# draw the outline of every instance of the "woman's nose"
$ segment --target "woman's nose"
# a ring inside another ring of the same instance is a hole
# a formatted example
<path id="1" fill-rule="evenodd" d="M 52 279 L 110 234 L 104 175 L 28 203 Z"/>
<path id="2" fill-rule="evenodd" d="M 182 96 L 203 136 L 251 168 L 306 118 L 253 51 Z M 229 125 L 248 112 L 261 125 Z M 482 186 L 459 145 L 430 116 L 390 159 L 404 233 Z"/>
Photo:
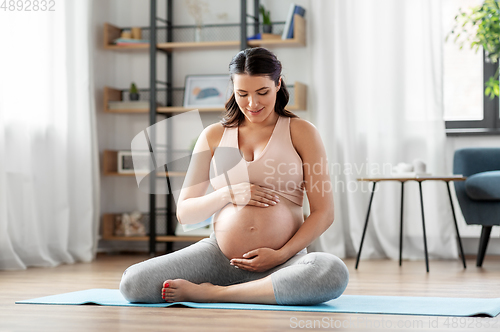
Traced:
<path id="1" fill-rule="evenodd" d="M 258 98 L 254 96 L 255 97 L 249 97 L 249 104 L 250 108 L 255 108 L 258 104 Z"/>

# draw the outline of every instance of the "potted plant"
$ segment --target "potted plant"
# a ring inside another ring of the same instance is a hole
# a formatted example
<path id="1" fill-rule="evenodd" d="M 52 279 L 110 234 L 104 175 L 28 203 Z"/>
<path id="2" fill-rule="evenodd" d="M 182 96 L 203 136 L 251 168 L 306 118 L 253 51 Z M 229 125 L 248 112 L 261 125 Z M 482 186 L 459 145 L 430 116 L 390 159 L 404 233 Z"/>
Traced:
<path id="1" fill-rule="evenodd" d="M 470 49 L 475 48 L 476 52 L 478 51 L 480 46 L 482 46 L 488 59 L 493 63 L 497 62 L 500 55 L 500 8 L 498 3 L 494 0 L 485 0 L 483 4 L 476 7 L 470 8 L 470 12 L 465 12 L 460 8 L 458 13 L 455 18 L 456 23 L 451 32 L 446 36 L 446 41 L 451 34 L 456 35 L 454 41 L 456 43 L 462 34 L 466 36 L 465 40 L 459 42 L 461 50 L 465 42 L 470 43 Z M 485 84 L 485 94 L 490 96 L 491 99 L 500 94 L 499 79 L 499 72 L 497 68 L 496 72 Z"/>
<path id="2" fill-rule="evenodd" d="M 136 83 L 131 83 L 131 86 L 129 92 L 129 98 L 131 101 L 135 101 L 139 100 L 139 96 L 138 90 L 135 84 Z"/>
<path id="3" fill-rule="evenodd" d="M 262 6 L 261 4 L 259 9 L 263 19 L 263 32 L 266 33 L 272 33 L 272 25 L 270 17 L 270 11 L 266 11 L 263 5 Z"/>

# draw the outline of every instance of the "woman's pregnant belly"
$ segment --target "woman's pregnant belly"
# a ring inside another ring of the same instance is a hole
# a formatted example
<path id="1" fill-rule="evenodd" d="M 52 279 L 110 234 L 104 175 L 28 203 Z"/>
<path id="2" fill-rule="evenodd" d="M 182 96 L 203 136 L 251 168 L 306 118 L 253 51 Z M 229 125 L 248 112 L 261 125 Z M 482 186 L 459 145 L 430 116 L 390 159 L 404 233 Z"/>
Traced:
<path id="1" fill-rule="evenodd" d="M 280 201 L 275 205 L 271 205 L 268 207 L 244 206 L 227 205 L 216 214 L 214 220 L 214 228 L 216 239 L 221 250 L 228 259 L 237 258 L 241 258 L 243 254 L 251 250 L 264 247 L 271 248 L 276 250 L 281 248 L 296 232 L 300 227 L 303 222 L 303 214 L 302 207 L 297 205 L 284 197 L 280 196 Z"/>

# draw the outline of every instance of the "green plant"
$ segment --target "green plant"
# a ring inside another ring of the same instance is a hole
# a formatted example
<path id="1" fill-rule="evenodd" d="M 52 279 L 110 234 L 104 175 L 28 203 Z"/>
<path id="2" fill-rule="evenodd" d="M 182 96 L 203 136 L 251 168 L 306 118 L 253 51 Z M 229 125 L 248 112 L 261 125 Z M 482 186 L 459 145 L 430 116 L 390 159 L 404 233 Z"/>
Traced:
<path id="1" fill-rule="evenodd" d="M 133 94 L 131 93 L 136 93 L 137 95 L 138 91 L 138 90 L 135 84 L 136 83 L 131 83 L 131 84 L 130 88 L 129 93 Z"/>
<path id="2" fill-rule="evenodd" d="M 466 42 L 470 43 L 470 48 L 476 51 L 482 46 L 488 59 L 494 64 L 498 61 L 500 54 L 500 8 L 497 0 L 485 0 L 482 5 L 476 7 L 470 8 L 470 12 L 465 12 L 460 8 L 458 13 L 455 17 L 455 25 L 450 33 L 446 37 L 446 41 L 450 35 L 455 34 L 454 42 L 456 43 L 461 35 L 466 36 L 465 40 L 458 42 L 461 50 Z M 485 93 L 492 99 L 500 94 L 499 79 L 499 69 L 495 73 L 485 84 Z"/>
<path id="3" fill-rule="evenodd" d="M 263 18 L 263 24 L 266 25 L 271 25 L 270 12 L 271 11 L 266 11 L 263 5 L 260 5 L 259 11 Z"/>

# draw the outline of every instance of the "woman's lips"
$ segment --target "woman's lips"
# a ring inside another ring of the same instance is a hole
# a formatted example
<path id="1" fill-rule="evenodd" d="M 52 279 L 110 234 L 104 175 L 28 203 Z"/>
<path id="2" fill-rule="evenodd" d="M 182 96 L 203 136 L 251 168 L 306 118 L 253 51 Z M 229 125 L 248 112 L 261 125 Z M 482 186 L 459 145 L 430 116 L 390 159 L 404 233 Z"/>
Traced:
<path id="1" fill-rule="evenodd" d="M 259 114 L 264 108 L 263 106 L 263 108 L 257 111 L 253 111 L 249 110 L 250 113 L 254 115 Z"/>

